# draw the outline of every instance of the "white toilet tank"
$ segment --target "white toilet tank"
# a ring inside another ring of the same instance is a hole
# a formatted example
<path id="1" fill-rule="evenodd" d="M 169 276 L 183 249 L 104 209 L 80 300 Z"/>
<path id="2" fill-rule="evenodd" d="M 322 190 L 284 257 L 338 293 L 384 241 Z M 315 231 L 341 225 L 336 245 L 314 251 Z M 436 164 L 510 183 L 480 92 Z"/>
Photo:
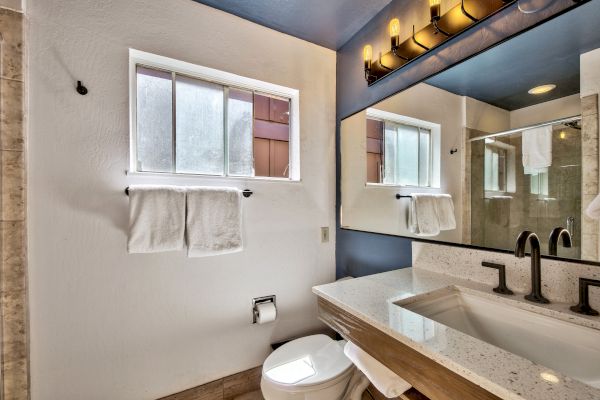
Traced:
<path id="1" fill-rule="evenodd" d="M 265 400 L 339 400 L 343 395 L 354 369 L 353 363 L 343 354 L 344 341 L 337 342 L 325 335 L 313 335 L 291 341 L 275 350 L 264 362 L 261 383 L 261 389 Z"/>

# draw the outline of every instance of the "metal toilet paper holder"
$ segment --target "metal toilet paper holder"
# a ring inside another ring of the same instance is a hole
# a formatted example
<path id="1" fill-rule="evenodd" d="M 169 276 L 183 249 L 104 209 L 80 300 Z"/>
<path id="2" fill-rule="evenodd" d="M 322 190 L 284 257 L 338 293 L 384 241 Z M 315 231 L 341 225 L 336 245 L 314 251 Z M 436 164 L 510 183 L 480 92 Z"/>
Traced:
<path id="1" fill-rule="evenodd" d="M 275 295 L 271 295 L 269 296 L 265 296 L 261 297 L 253 298 L 252 303 L 253 324 L 257 324 L 258 314 L 258 310 L 257 308 L 258 304 L 271 303 L 275 306 L 276 306 L 276 297 Z"/>

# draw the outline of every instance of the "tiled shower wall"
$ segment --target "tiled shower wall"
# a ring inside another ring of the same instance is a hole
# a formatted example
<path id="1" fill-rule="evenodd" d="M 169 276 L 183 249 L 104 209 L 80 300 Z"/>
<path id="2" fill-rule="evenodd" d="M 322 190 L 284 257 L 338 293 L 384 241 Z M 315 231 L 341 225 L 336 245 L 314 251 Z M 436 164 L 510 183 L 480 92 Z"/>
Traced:
<path id="1" fill-rule="evenodd" d="M 597 220 L 593 220 L 587 217 L 584 212 L 591 201 L 596 197 L 599 192 L 599 141 L 598 118 L 598 95 L 590 95 L 582 98 L 582 132 L 581 136 L 582 158 L 582 210 L 581 220 L 582 224 L 581 228 L 582 236 L 582 259 L 599 260 L 598 240 L 599 236 L 599 225 Z"/>
<path id="2" fill-rule="evenodd" d="M 2 400 L 25 400 L 29 398 L 28 324 L 27 311 L 26 236 L 26 193 L 24 108 L 25 104 L 25 73 L 23 41 L 25 20 L 22 13 L 0 7 L 0 167 L 1 190 L 0 203 L 0 242 L 1 254 L 0 277 L 1 295 L 0 299 L 1 323 L 1 354 Z"/>

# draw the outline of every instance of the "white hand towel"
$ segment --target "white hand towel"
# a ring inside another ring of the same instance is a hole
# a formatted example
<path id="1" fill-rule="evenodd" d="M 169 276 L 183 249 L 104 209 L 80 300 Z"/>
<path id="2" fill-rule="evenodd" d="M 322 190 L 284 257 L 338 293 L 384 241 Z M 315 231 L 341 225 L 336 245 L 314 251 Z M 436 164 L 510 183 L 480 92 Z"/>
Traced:
<path id="1" fill-rule="evenodd" d="M 455 218 L 453 201 L 451 195 L 447 194 L 439 194 L 435 196 L 436 200 L 436 210 L 438 218 L 439 224 L 439 229 L 442 231 L 447 230 L 451 230 L 456 229 L 456 222 Z"/>
<path id="2" fill-rule="evenodd" d="M 593 199 L 587 207 L 585 211 L 585 214 L 590 218 L 596 220 L 600 219 L 600 194 Z"/>
<path id="3" fill-rule="evenodd" d="M 409 230 L 419 236 L 435 236 L 440 233 L 439 218 L 438 220 L 436 209 L 436 198 L 434 194 L 411 194 L 411 198 L 409 214 Z"/>
<path id="4" fill-rule="evenodd" d="M 384 395 L 388 398 L 394 398 L 399 396 L 411 388 L 412 386 L 378 361 L 351 342 L 347 342 L 344 348 L 344 353 L 367 377 L 376 388 Z"/>
<path id="5" fill-rule="evenodd" d="M 552 165 L 552 126 L 546 126 L 532 129 L 524 130 L 522 134 L 522 160 L 525 171 L 525 174 L 535 174 Z"/>
<path id="6" fill-rule="evenodd" d="M 129 187 L 129 226 L 128 253 L 148 253 L 181 250 L 184 248 L 185 214 L 186 194 L 184 188 L 173 186 L 133 185 Z"/>
<path id="7" fill-rule="evenodd" d="M 188 187 L 187 192 L 186 236 L 188 249 L 188 257 L 201 257 L 225 254 L 237 252 L 243 250 L 242 231 L 242 193 L 239 189 L 233 188 L 199 187 Z"/>

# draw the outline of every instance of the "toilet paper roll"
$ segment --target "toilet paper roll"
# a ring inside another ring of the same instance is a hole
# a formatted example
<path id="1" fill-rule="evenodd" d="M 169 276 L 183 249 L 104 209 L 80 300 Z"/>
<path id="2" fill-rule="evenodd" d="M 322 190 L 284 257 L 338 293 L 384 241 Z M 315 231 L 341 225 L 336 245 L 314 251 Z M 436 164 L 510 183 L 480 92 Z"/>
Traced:
<path id="1" fill-rule="evenodd" d="M 256 320 L 258 324 L 262 324 L 272 322 L 276 319 L 277 311 L 275 305 L 271 301 L 266 303 L 260 303 L 256 305 L 257 312 L 257 316 Z"/>

